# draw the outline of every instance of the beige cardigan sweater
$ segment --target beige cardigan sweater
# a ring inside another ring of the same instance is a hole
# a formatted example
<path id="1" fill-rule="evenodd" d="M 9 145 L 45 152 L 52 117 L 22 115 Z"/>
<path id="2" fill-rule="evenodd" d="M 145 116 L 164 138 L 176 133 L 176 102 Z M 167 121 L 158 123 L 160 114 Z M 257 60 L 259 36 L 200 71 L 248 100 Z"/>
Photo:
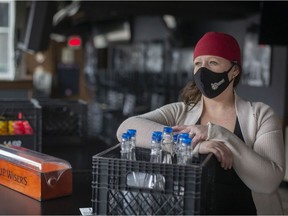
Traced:
<path id="1" fill-rule="evenodd" d="M 278 188 L 284 176 L 285 165 L 285 161 L 283 137 L 281 124 L 278 118 L 274 112 L 269 106 L 259 102 L 249 102 L 242 99 L 235 94 L 235 103 L 236 111 L 245 143 L 235 135 L 223 127 L 216 125 L 210 125 L 208 131 L 208 140 L 218 140 L 224 142 L 232 152 L 234 157 L 233 163 L 233 167 L 238 175 L 247 186 L 251 189 L 253 198 L 257 209 L 257 214 L 283 214 L 281 200 L 278 192 Z M 118 139 L 120 140 L 121 134 L 130 128 L 137 129 L 137 146 L 150 147 L 150 141 L 152 132 L 156 130 L 162 131 L 164 126 L 185 125 L 192 125 L 196 123 L 201 116 L 203 105 L 202 100 L 191 109 L 181 102 L 172 103 L 150 112 L 129 118 L 122 123 L 118 129 L 117 134 Z M 194 151 L 198 150 L 196 146 Z"/>

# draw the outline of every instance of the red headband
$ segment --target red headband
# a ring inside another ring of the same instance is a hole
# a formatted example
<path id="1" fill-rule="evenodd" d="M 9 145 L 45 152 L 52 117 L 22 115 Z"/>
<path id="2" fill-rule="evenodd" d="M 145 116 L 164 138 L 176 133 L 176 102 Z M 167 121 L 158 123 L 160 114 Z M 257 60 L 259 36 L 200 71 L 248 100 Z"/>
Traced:
<path id="1" fill-rule="evenodd" d="M 194 50 L 194 59 L 199 56 L 204 55 L 212 55 L 221 57 L 226 59 L 230 61 L 236 61 L 240 66 L 241 64 L 241 51 L 238 43 L 235 38 L 230 35 L 224 33 L 214 32 L 207 32 L 197 43 Z"/>

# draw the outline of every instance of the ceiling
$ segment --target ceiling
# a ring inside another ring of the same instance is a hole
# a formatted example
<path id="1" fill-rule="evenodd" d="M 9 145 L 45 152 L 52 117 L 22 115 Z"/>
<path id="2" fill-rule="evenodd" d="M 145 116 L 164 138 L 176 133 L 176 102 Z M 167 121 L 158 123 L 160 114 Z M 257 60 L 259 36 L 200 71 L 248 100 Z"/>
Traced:
<path id="1" fill-rule="evenodd" d="M 221 1 L 223 2 L 217 1 L 146 1 L 120 2 L 100 1 L 102 2 L 94 1 L 82 1 L 80 9 L 90 21 L 96 21 L 108 19 L 114 19 L 132 16 L 143 15 L 160 15 L 169 14 L 177 16 L 189 18 L 191 17 L 196 18 L 207 19 L 233 19 L 242 18 L 252 13 L 259 12 L 260 8 L 260 1 Z"/>
<path id="2" fill-rule="evenodd" d="M 115 20 L 123 20 L 132 19 L 137 16 L 153 16 L 170 14 L 168 15 L 174 15 L 178 21 L 183 22 L 191 22 L 189 21 L 197 22 L 213 20 L 230 20 L 241 19 L 260 12 L 261 2 L 259 1 L 79 1 L 80 7 L 77 13 L 71 16 L 67 16 L 61 20 L 54 29 L 54 31 L 66 32 L 69 34 L 70 31 L 77 31 L 82 32 L 89 31 L 92 25 L 103 22 L 107 22 Z M 63 1 L 61 7 L 69 7 L 72 2 L 70 1 Z"/>

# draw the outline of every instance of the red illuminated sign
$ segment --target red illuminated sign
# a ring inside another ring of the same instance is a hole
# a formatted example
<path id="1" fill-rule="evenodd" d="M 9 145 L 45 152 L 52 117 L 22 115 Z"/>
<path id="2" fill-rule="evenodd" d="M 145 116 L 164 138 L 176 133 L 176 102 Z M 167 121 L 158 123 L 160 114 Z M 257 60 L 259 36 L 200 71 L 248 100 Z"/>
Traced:
<path id="1" fill-rule="evenodd" d="M 80 47 L 81 45 L 81 38 L 78 36 L 72 36 L 70 37 L 69 37 L 68 41 L 68 45 L 71 47 Z"/>

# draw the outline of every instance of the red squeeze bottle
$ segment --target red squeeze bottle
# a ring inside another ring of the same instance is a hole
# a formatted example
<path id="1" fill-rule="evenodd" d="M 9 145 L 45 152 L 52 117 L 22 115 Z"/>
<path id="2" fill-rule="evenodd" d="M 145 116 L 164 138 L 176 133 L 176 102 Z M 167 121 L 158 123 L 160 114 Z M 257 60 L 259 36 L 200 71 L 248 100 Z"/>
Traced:
<path id="1" fill-rule="evenodd" d="M 22 119 L 23 117 L 23 116 L 22 112 L 19 112 L 18 115 L 18 119 Z"/>

